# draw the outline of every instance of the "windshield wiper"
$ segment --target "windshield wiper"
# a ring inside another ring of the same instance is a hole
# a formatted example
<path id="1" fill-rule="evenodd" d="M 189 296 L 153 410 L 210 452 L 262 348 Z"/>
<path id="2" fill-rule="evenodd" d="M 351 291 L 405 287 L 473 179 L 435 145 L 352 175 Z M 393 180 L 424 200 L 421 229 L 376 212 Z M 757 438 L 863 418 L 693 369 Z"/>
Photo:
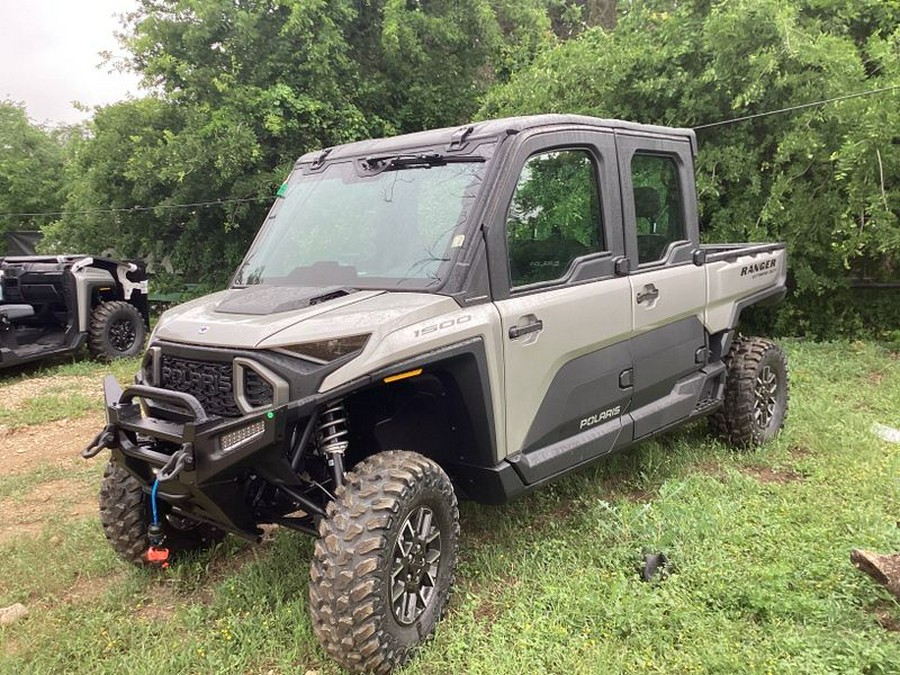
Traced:
<path id="1" fill-rule="evenodd" d="M 463 156 L 459 155 L 445 155 L 438 153 L 430 153 L 428 154 L 411 154 L 368 157 L 363 160 L 363 164 L 366 169 L 374 171 L 383 171 L 425 167 L 442 166 L 452 163 L 479 163 L 487 161 L 484 157 L 476 155 Z"/>

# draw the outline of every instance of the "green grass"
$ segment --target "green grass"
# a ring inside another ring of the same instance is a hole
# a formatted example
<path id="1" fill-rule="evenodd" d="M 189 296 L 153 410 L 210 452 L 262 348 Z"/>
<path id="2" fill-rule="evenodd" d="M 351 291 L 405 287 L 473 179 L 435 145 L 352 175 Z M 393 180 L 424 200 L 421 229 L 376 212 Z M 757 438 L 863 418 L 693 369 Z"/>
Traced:
<path id="1" fill-rule="evenodd" d="M 900 357 L 872 344 L 789 344 L 793 395 L 787 429 L 774 444 L 753 453 L 736 453 L 707 437 L 704 425 L 694 425 L 614 457 L 503 508 L 462 505 L 463 537 L 457 591 L 435 638 L 403 672 L 408 675 L 456 673 L 900 673 L 900 634 L 879 626 L 875 610 L 900 623 L 900 605 L 848 562 L 852 547 L 887 552 L 900 550 L 900 447 L 877 439 L 868 430 L 873 421 L 900 428 Z M 1 545 L 0 607 L 20 600 L 32 609 L 29 617 L 1 631 L 0 672 L 239 673 L 339 672 L 315 644 L 307 614 L 306 593 L 311 540 L 282 531 L 271 542 L 255 547 L 229 538 L 223 547 L 158 574 L 128 568 L 114 559 L 95 518 L 52 521 L 40 537 Z M 641 583 L 635 569 L 643 549 L 666 551 L 677 568 L 668 581 Z M 0 481 L 3 495 L 33 483 Z"/>
<path id="2" fill-rule="evenodd" d="M 130 382 L 140 366 L 140 358 L 117 360 L 109 364 L 83 360 L 65 362 L 47 366 L 37 365 L 9 373 L 0 374 L 0 401 L 6 391 L 13 391 L 19 386 L 36 384 L 36 394 L 26 398 L 13 407 L 8 406 L 0 407 L 0 424 L 13 429 L 29 425 L 39 424 L 78 417 L 91 412 L 103 411 L 102 378 L 108 374 L 113 374 L 122 383 Z M 91 384 L 84 388 L 83 378 L 90 378 Z M 75 381 L 69 378 L 82 378 Z"/>
<path id="3" fill-rule="evenodd" d="M 116 375 L 120 379 L 130 379 L 138 369 L 141 361 L 141 357 L 117 359 L 108 364 L 88 359 L 85 355 L 81 355 L 69 359 L 59 360 L 46 364 L 39 362 L 7 371 L 0 371 L 0 388 L 14 384 L 28 379 L 57 376 L 85 376 L 98 377 L 110 373 Z"/>
<path id="4" fill-rule="evenodd" d="M 62 466 L 51 464 L 40 464 L 34 469 L 25 473 L 17 473 L 10 475 L 0 475 L 0 499 L 10 499 L 14 501 L 22 501 L 27 495 L 28 491 L 43 483 L 65 479 L 67 481 L 79 483 L 88 483 L 92 489 L 96 488 L 102 472 L 97 470 L 97 463 L 92 464 L 85 462 L 74 469 L 70 466 Z"/>

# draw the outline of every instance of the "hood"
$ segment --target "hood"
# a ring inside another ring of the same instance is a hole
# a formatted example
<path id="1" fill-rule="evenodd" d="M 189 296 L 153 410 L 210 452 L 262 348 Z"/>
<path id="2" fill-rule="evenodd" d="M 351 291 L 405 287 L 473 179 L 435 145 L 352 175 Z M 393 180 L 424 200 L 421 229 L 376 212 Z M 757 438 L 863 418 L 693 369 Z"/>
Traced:
<path id="1" fill-rule="evenodd" d="M 356 293 L 355 289 L 335 286 L 323 288 L 311 287 L 273 286 L 259 285 L 233 291 L 217 304 L 216 312 L 223 313 L 265 316 L 299 310 Z"/>
<path id="2" fill-rule="evenodd" d="M 254 348 L 267 338 L 295 324 L 327 312 L 379 295 L 385 291 L 361 291 L 332 295 L 312 304 L 310 300 L 328 293 L 334 289 L 319 289 L 314 296 L 308 288 L 281 289 L 289 293 L 274 292 L 270 289 L 249 288 L 233 289 L 206 296 L 175 307 L 162 315 L 154 332 L 154 337 L 164 340 L 198 345 L 240 348 Z"/>
<path id="3" fill-rule="evenodd" d="M 274 348 L 323 339 L 370 333 L 380 335 L 459 306 L 449 297 L 421 293 L 370 291 L 354 291 L 346 289 L 285 289 L 284 293 L 250 287 L 220 292 L 183 304 L 165 312 L 160 319 L 154 332 L 154 339 L 198 345 L 241 349 Z"/>

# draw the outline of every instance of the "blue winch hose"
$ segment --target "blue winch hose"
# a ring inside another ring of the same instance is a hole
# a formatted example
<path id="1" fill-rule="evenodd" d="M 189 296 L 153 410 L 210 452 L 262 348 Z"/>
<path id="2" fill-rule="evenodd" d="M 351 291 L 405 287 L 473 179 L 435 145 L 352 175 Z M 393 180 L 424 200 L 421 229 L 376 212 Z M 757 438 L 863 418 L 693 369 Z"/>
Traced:
<path id="1" fill-rule="evenodd" d="M 158 525 L 159 523 L 157 507 L 157 493 L 160 479 L 156 478 L 153 484 L 150 497 L 151 504 L 152 518 L 152 525 Z"/>

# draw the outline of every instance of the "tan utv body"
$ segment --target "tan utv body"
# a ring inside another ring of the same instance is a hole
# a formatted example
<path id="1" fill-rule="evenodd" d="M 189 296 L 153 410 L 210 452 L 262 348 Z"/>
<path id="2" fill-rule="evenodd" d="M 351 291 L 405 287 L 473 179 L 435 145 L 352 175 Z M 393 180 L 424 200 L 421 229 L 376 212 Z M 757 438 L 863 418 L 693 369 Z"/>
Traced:
<path id="1" fill-rule="evenodd" d="M 108 424 L 85 454 L 113 453 L 101 493 L 101 515 L 108 536 L 122 557 L 141 564 L 150 545 L 176 553 L 213 544 L 227 532 L 255 540 L 263 523 L 275 523 L 317 536 L 310 586 L 312 625 L 326 650 L 351 671 L 386 672 L 405 662 L 439 621 L 457 564 L 458 498 L 500 504 L 620 449 L 698 417 L 711 415 L 717 432 L 737 445 L 759 445 L 779 431 L 787 411 L 787 371 L 783 352 L 770 341 L 737 337 L 738 320 L 746 307 L 783 298 L 787 270 L 784 244 L 700 244 L 693 170 L 696 141 L 692 131 L 573 116 L 535 116 L 494 121 L 342 146 L 300 158 L 229 289 L 171 309 L 157 322 L 136 384 L 122 392 L 110 379 L 106 384 Z M 152 524 L 151 493 L 161 516 Z"/>

